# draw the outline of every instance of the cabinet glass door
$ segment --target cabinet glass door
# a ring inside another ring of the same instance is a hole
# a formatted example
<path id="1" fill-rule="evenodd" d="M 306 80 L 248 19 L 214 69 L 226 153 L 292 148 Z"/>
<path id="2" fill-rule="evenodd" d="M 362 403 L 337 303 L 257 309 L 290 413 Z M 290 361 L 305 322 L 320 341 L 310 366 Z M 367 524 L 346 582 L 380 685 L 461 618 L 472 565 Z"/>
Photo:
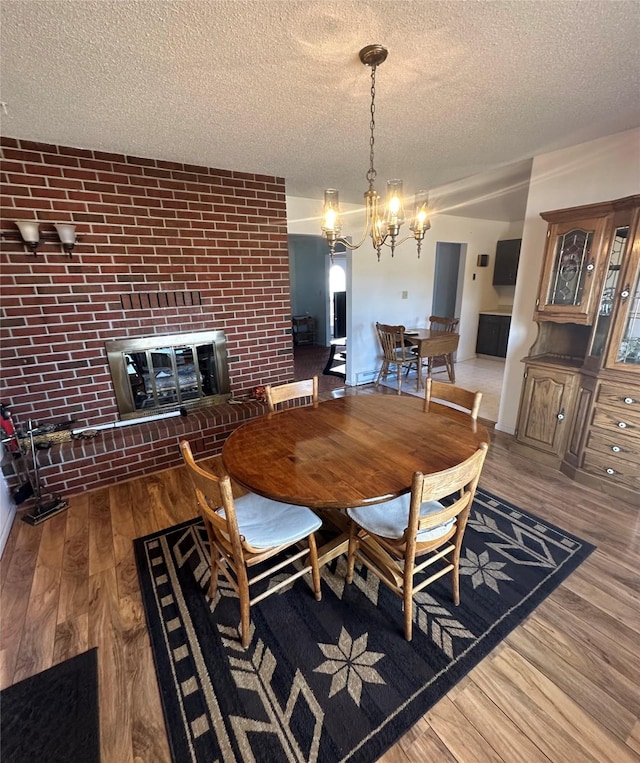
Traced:
<path id="1" fill-rule="evenodd" d="M 621 326 L 621 334 L 619 339 L 612 348 L 615 353 L 612 358 L 613 365 L 629 370 L 636 370 L 640 373 L 640 258 L 636 257 L 634 278 L 626 283 L 622 282 L 622 289 L 620 293 L 619 314 L 616 322 Z"/>
<path id="2" fill-rule="evenodd" d="M 605 279 L 600 301 L 591 348 L 589 355 L 596 358 L 601 358 L 604 352 L 606 341 L 609 335 L 614 304 L 614 299 L 617 293 L 619 277 L 629 238 L 629 225 L 616 228 L 610 251 L 610 255 L 605 274 Z"/>
<path id="3" fill-rule="evenodd" d="M 591 249 L 593 240 L 593 231 L 586 231 L 578 229 L 574 229 L 564 234 L 557 236 L 551 284 L 546 304 L 553 305 L 573 306 L 580 305 L 582 301 L 586 275 L 594 269 L 594 264 L 590 260 Z"/>
<path id="4" fill-rule="evenodd" d="M 596 301 L 596 289 L 601 280 L 601 267 L 598 262 L 598 256 L 601 250 L 605 221 L 604 217 L 555 224 L 550 227 L 545 259 L 546 265 L 542 277 L 536 316 L 538 320 L 569 320 L 577 323 L 590 324 L 595 318 L 597 306 Z"/>

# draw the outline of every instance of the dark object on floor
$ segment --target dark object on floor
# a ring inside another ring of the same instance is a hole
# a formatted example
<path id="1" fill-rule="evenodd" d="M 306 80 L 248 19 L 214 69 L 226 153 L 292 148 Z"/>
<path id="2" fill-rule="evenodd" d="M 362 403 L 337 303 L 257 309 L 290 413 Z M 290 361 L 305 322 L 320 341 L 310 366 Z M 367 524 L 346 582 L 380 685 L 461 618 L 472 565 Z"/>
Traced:
<path id="1" fill-rule="evenodd" d="M 19 488 L 14 491 L 13 496 L 14 504 L 19 505 L 29 498 L 34 495 L 34 491 L 33 487 L 30 482 L 27 482 L 22 484 Z"/>
<path id="2" fill-rule="evenodd" d="M 97 650 L 95 648 L 18 683 L 0 692 L 1 713 L 0 718 L 0 758 L 3 763 L 31 763 L 36 760 L 51 763 L 100 763 L 97 661 Z"/>
<path id="3" fill-rule="evenodd" d="M 23 521 L 31 525 L 36 525 L 68 508 L 68 504 L 65 499 L 55 496 L 47 500 L 41 499 L 37 501 L 31 512 L 25 513 L 22 517 Z"/>
<path id="4" fill-rule="evenodd" d="M 473 504 L 461 557 L 459 607 L 452 604 L 449 578 L 442 578 L 415 597 L 412 642 L 406 642 L 396 596 L 363 567 L 355 568 L 353 585 L 345 585 L 346 557 L 338 558 L 322 569 L 322 602 L 315 601 L 305 580 L 298 580 L 290 589 L 261 601 L 252 610 L 252 638 L 246 651 L 238 647 L 238 603 L 232 588 L 221 586 L 212 606 L 206 599 L 210 569 L 206 531 L 200 520 L 193 520 L 133 542 L 172 755 L 175 762 L 232 759 L 273 763 L 291 760 L 291 747 L 301 751 L 295 759 L 365 763 L 376 760 L 518 625 L 593 551 L 593 546 L 479 489 Z"/>
<path id="5" fill-rule="evenodd" d="M 330 353 L 323 371 L 323 375 L 332 375 L 340 378 L 344 380 L 346 377 L 346 351 L 347 337 L 341 337 L 331 340 L 330 345 Z"/>

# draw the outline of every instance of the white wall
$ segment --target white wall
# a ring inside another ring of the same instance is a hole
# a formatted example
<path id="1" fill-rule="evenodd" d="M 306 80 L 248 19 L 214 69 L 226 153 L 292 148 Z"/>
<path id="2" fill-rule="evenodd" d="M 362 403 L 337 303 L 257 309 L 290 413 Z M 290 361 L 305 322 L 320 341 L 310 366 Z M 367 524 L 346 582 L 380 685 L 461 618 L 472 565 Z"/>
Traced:
<path id="1" fill-rule="evenodd" d="M 497 293 L 491 284 L 493 267 L 479 268 L 475 265 L 479 253 L 495 254 L 496 240 L 519 236 L 519 229 L 514 224 L 444 215 L 435 215 L 423 243 L 421 259 L 417 258 L 415 243 L 408 241 L 398 248 L 393 259 L 386 247 L 379 262 L 371 244 L 367 242 L 360 249 L 348 254 L 348 281 L 351 291 L 350 308 L 347 327 L 349 347 L 346 383 L 353 385 L 367 382 L 376 374 L 379 367 L 379 352 L 374 322 L 401 323 L 408 327 L 426 326 L 431 310 L 436 242 L 461 243 L 466 254 L 463 276 L 463 298 L 460 317 L 460 343 L 457 357 L 459 361 L 474 357 L 479 311 L 497 304 Z M 287 197 L 288 233 L 319 233 L 322 200 Z M 362 208 L 356 205 L 343 205 L 343 233 L 357 242 L 361 235 L 363 220 Z M 407 299 L 401 298 L 404 291 L 408 293 Z"/>
<path id="2" fill-rule="evenodd" d="M 9 490 L 4 474 L 0 474 L 0 557 L 2 556 L 16 512 L 16 507 Z"/>
<path id="3" fill-rule="evenodd" d="M 502 395 L 497 429 L 511 433 L 515 430 L 524 369 L 521 359 L 526 356 L 536 337 L 537 329 L 532 319 L 538 287 L 546 236 L 547 224 L 540 216 L 541 212 L 610 200 L 640 193 L 640 129 L 635 129 L 561 150 L 534 157 L 522 241 L 522 246 L 515 295 Z"/>

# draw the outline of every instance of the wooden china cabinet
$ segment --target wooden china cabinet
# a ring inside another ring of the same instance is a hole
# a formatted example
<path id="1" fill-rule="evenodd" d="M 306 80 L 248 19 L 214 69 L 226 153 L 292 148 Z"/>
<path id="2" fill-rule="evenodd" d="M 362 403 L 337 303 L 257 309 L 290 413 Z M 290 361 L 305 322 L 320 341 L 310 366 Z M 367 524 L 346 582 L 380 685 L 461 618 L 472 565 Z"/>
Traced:
<path id="1" fill-rule="evenodd" d="M 524 361 L 526 369 L 515 440 L 543 460 L 555 462 L 566 475 L 640 506 L 640 195 L 607 202 L 543 213 L 542 218 L 548 222 L 547 241 L 534 317 L 538 325 L 538 337 Z"/>

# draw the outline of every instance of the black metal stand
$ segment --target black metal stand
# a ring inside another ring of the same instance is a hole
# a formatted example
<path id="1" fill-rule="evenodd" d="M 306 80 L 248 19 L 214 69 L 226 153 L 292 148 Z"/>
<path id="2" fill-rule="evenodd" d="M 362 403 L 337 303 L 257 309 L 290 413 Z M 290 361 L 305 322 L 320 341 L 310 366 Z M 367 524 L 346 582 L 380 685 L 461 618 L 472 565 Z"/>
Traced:
<path id="1" fill-rule="evenodd" d="M 36 499 L 35 504 L 31 512 L 22 515 L 22 520 L 31 525 L 36 525 L 68 508 L 68 503 L 62 498 L 58 496 L 51 496 L 48 500 L 43 499 L 39 476 L 39 471 L 34 438 L 34 429 L 30 420 L 28 433 L 30 441 L 30 446 L 34 477 L 32 481 L 33 491 Z"/>

